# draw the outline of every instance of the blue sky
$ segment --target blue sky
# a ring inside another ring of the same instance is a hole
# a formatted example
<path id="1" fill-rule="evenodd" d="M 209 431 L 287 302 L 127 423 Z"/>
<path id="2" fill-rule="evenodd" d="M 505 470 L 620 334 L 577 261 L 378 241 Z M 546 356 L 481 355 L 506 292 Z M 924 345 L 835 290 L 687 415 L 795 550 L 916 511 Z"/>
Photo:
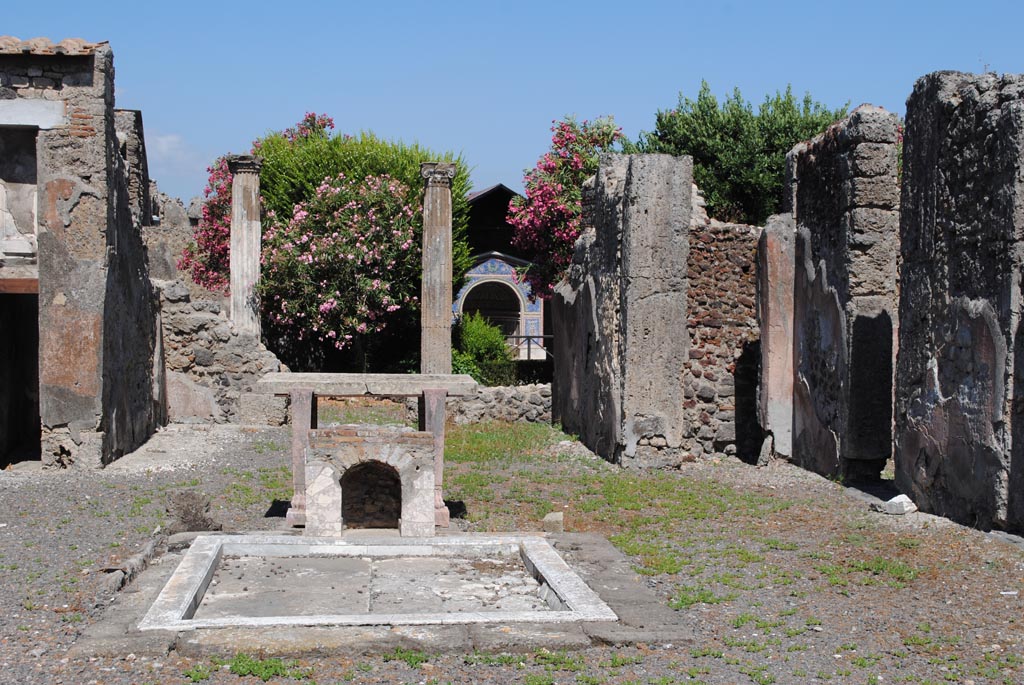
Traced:
<path id="1" fill-rule="evenodd" d="M 679 92 L 695 98 L 703 77 L 720 97 L 736 87 L 754 104 L 790 83 L 798 96 L 806 92 L 830 107 L 869 102 L 903 114 L 905 101 L 917 77 L 938 69 L 1024 73 L 1024 2 L 996 0 L 909 2 L 890 1 L 660 2 L 637 0 L 626 2 L 459 2 L 319 2 L 136 2 L 7 2 L 0 34 L 110 41 L 115 55 L 117 106 L 143 110 L 151 175 L 165 192 L 187 199 L 203 190 L 206 166 L 220 153 L 246 151 L 254 137 L 295 124 L 307 110 L 330 114 L 341 132 L 373 131 L 380 136 L 463 153 L 477 190 L 501 181 L 520 190 L 522 173 L 548 148 L 551 120 L 572 114 L 582 119 L 612 114 L 630 139 L 653 127 L 655 111 L 675 106 Z"/>

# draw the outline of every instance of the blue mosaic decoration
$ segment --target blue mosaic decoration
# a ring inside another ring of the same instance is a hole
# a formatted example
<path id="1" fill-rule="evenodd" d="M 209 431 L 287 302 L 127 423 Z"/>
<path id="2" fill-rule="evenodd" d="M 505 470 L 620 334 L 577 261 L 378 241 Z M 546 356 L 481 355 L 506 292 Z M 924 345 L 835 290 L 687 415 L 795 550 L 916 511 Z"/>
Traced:
<path id="1" fill-rule="evenodd" d="M 524 313 L 539 313 L 543 310 L 541 300 L 531 302 L 529 298 L 529 286 L 525 283 L 517 282 L 515 278 L 515 266 L 494 256 L 473 267 L 467 271 L 467 281 L 456 297 L 452 308 L 453 314 L 457 315 L 461 312 L 464 299 L 472 287 L 485 280 L 495 280 L 505 282 L 516 290 L 525 304 Z"/>

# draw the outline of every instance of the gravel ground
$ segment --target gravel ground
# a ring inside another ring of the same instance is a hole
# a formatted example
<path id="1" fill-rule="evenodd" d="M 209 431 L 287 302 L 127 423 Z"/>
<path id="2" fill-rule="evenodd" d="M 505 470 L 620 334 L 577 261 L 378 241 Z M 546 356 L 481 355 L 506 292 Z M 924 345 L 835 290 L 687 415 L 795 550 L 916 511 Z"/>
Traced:
<path id="1" fill-rule="evenodd" d="M 697 638 L 692 645 L 655 644 L 521 655 L 345 655 L 301 660 L 273 682 L 484 683 L 758 683 L 1024 683 L 1024 551 L 1014 540 L 970 530 L 921 513 L 897 518 L 870 512 L 864 496 L 781 462 L 760 470 L 733 460 L 686 465 L 679 473 L 627 476 L 571 445 L 550 446 L 560 457 L 531 482 L 529 497 L 564 502 L 569 529 L 602 531 L 634 558 L 652 590 L 693 618 Z M 262 678 L 232 673 L 232 665 L 178 658 L 69 659 L 66 653 L 82 629 L 103 615 L 96 605 L 114 569 L 140 550 L 167 521 L 166 495 L 175 488 L 195 488 L 212 496 L 214 517 L 231 531 L 281 528 L 283 511 L 273 503 L 290 493 L 286 430 L 175 426 L 159 433 L 143 450 L 102 471 L 45 472 L 29 467 L 0 473 L 0 683 L 183 683 L 259 683 Z M 637 490 L 619 517 L 566 495 L 567 481 L 579 482 L 590 496 L 614 501 L 608 478 L 656 493 Z M 452 492 L 464 498 L 471 514 L 463 526 L 482 531 L 503 522 L 502 514 L 473 517 L 482 505 L 458 490 L 459 477 L 483 467 L 471 464 L 451 465 Z M 538 528 L 530 507 L 516 504 L 515 494 L 497 488 L 489 505 L 509 501 L 509 519 L 519 526 Z M 525 482 L 530 465 L 517 466 Z M 235 659 L 234 671 L 245 670 L 246 663 Z M 677 513 L 670 526 L 660 517 Z"/>

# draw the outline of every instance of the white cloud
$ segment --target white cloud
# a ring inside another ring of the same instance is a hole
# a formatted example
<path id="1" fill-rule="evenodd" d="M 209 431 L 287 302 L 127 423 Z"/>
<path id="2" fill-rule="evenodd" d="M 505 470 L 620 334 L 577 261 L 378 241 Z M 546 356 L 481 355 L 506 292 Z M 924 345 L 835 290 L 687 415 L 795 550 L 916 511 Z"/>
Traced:
<path id="1" fill-rule="evenodd" d="M 199 152 L 180 134 L 155 132 L 146 136 L 148 162 L 150 177 L 156 181 L 163 192 L 180 197 L 187 202 L 189 197 L 199 194 L 205 185 L 207 163 Z"/>

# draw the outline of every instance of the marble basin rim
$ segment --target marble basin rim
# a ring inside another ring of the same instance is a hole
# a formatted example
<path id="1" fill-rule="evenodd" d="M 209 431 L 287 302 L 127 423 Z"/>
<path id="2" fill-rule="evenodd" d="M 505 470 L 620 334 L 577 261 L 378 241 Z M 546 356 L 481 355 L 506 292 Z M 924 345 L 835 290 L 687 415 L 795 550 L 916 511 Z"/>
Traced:
<path id="1" fill-rule="evenodd" d="M 291 626 L 432 625 L 490 623 L 549 623 L 589 621 L 618 621 L 616 614 L 565 561 L 542 534 L 519 533 L 515 534 L 466 534 L 421 538 L 364 535 L 336 538 L 312 538 L 272 534 L 198 535 L 137 627 L 143 631 L 158 630 L 185 631 L 210 628 Z M 528 572 L 536 579 L 549 610 L 541 611 L 498 610 L 475 612 L 328 614 L 268 616 L 246 616 L 194 619 L 222 559 L 226 557 L 368 557 L 372 558 L 434 556 L 469 558 L 484 557 L 490 554 L 519 555 Z"/>

